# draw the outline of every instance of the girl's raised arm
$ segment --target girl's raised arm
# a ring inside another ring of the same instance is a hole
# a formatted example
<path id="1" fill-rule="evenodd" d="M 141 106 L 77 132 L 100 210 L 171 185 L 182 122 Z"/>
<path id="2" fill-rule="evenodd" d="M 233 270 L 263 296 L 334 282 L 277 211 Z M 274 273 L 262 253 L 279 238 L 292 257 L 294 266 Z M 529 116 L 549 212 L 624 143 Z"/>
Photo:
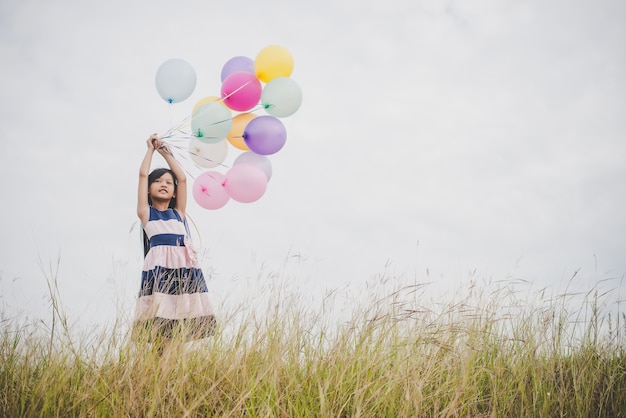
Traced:
<path id="1" fill-rule="evenodd" d="M 176 177 L 177 181 L 176 198 L 176 204 L 175 208 L 184 220 L 186 216 L 187 194 L 187 182 L 185 173 L 181 166 L 174 157 L 168 145 L 164 144 L 159 139 L 157 142 L 157 151 L 161 154 Z"/>
<path id="2" fill-rule="evenodd" d="M 138 191 L 137 210 L 137 214 L 143 226 L 148 222 L 149 218 L 148 186 L 148 179 L 152 156 L 155 150 L 155 145 L 159 140 L 157 134 L 152 134 L 147 141 L 147 150 L 140 166 L 139 175 Z"/>

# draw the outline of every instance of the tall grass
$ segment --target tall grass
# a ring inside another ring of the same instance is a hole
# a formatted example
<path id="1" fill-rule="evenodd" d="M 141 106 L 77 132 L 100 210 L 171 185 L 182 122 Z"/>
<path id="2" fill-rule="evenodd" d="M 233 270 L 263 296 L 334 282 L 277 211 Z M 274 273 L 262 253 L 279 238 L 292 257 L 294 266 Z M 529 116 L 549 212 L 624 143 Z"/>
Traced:
<path id="1" fill-rule="evenodd" d="M 570 294 L 550 297 L 539 291 L 521 299 L 513 281 L 495 287 L 472 284 L 446 303 L 427 302 L 427 285 L 399 286 L 383 291 L 375 286 L 349 301 L 330 291 L 317 307 L 302 303 L 302 295 L 280 286 L 270 289 L 262 298 L 265 309 L 247 309 L 241 306 L 220 312 L 220 324 L 214 337 L 187 345 L 178 341 L 162 356 L 151 346 L 132 343 L 125 337 L 129 322 L 124 317 L 106 329 L 76 336 L 65 317 L 52 281 L 53 327 L 4 319 L 0 339 L 0 415 L 10 417 L 65 417 L 69 416 L 134 417 L 154 416 L 183 417 L 424 417 L 447 416 L 615 417 L 626 416 L 626 318 L 616 305 L 605 304 L 606 295 L 593 289 L 572 306 Z M 351 309 L 336 310 L 352 303 Z"/>

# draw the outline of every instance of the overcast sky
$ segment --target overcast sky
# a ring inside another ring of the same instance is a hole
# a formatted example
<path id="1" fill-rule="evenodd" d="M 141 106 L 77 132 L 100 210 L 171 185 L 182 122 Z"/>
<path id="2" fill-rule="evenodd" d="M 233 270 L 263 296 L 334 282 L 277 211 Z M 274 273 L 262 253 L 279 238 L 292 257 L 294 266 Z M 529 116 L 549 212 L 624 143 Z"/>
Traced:
<path id="1" fill-rule="evenodd" d="M 605 279 L 619 300 L 626 264 L 626 3 L 616 0 L 499 1 L 341 0 L 309 2 L 267 1 L 83 1 L 3 0 L 0 4 L 0 139 L 0 170 L 3 188 L 0 288 L 4 315 L 45 316 L 49 309 L 44 272 L 59 261 L 58 285 L 69 314 L 104 322 L 131 305 L 139 285 L 141 252 L 135 212 L 138 166 L 144 154 L 146 138 L 186 118 L 199 99 L 220 93 L 222 64 L 234 56 L 254 57 L 265 45 L 285 46 L 296 60 L 292 76 L 305 96 L 300 110 L 283 121 L 287 131 L 287 145 L 271 158 L 273 174 L 264 197 L 248 205 L 231 201 L 222 209 L 209 212 L 191 200 L 188 209 L 200 235 L 195 241 L 206 251 L 203 261 L 217 306 L 240 296 L 238 289 L 248 276 L 263 286 L 278 274 L 315 289 L 362 285 L 373 277 L 392 276 L 402 283 L 431 282 L 437 291 L 452 289 L 462 280 L 523 280 L 560 291 L 578 271 L 570 286 L 583 289 Z M 169 58 L 185 58 L 197 72 L 197 86 L 189 100 L 169 106 L 156 92 L 155 75 L 159 65 Z M 231 147 L 226 166 L 241 152 Z M 191 177 L 204 170 L 187 165 Z"/>

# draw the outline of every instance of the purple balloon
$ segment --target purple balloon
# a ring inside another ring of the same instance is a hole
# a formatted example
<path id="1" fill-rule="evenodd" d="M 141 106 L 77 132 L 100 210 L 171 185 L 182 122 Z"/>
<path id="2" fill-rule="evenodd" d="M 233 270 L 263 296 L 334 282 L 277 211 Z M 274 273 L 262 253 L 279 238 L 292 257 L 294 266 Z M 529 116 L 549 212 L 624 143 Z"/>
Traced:
<path id="1" fill-rule="evenodd" d="M 268 116 L 258 116 L 250 121 L 246 126 L 243 135 L 244 140 L 249 149 L 254 152 L 261 155 L 269 155 L 278 152 L 284 145 L 286 141 L 286 130 L 282 122 L 277 117 L 266 115 Z"/>
<path id="2" fill-rule="evenodd" d="M 236 72 L 244 71 L 251 73 L 255 75 L 254 62 L 251 58 L 243 56 L 236 56 L 227 61 L 224 65 L 221 72 L 221 80 L 222 82 L 230 75 Z"/>

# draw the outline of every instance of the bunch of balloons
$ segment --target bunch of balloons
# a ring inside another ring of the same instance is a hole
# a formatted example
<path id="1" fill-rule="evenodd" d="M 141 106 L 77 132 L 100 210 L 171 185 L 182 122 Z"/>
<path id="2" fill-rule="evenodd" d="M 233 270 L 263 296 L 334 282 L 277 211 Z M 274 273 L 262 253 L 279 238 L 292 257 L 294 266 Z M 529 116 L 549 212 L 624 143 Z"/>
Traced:
<path id="1" fill-rule="evenodd" d="M 231 199 L 244 203 L 254 202 L 264 195 L 272 173 L 272 167 L 268 157 L 282 149 L 286 141 L 286 129 L 280 119 L 290 116 L 298 110 L 302 102 L 302 92 L 298 84 L 290 77 L 294 67 L 293 56 L 284 46 L 271 45 L 262 49 L 254 59 L 244 56 L 234 56 L 223 65 L 221 73 L 221 90 L 219 96 L 208 96 L 197 102 L 191 111 L 188 150 L 190 157 L 197 166 L 211 170 L 205 171 L 194 180 L 192 194 L 196 202 L 205 209 L 220 209 Z M 191 65 L 182 59 L 171 59 L 160 65 L 156 75 L 156 87 L 160 96 L 169 103 L 181 102 L 191 96 L 196 84 L 196 74 Z M 241 152 L 229 169 L 224 173 L 214 170 L 215 167 L 222 166 L 231 147 Z M 257 115 L 253 112 L 264 110 L 264 115 Z M 171 129 L 170 133 L 182 130 L 178 127 Z"/>

